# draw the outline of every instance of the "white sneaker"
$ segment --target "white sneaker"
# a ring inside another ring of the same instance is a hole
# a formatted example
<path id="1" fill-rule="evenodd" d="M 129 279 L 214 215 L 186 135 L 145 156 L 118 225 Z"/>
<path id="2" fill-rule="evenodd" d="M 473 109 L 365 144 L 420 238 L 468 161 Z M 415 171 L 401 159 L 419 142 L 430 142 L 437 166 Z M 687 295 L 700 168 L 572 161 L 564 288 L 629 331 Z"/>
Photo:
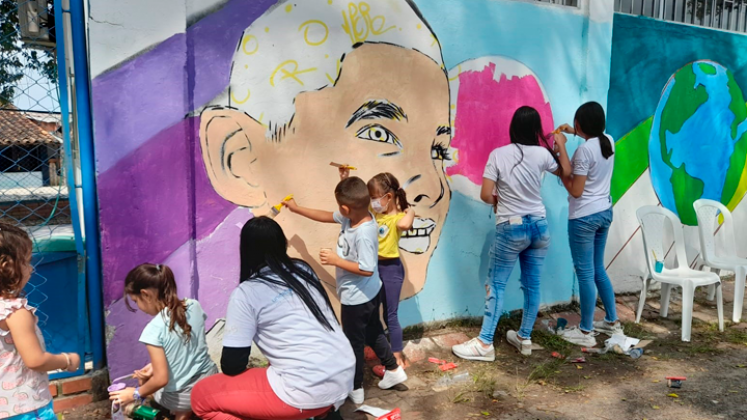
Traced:
<path id="1" fill-rule="evenodd" d="M 481 341 L 477 338 L 474 338 L 466 342 L 452 347 L 452 352 L 457 356 L 463 359 L 478 361 L 486 361 L 490 362 L 495 361 L 495 350 L 492 344 L 487 348 L 483 346 Z"/>
<path id="2" fill-rule="evenodd" d="M 594 347 L 597 343 L 594 337 L 590 334 L 584 334 L 579 328 L 573 327 L 563 331 L 558 334 L 564 340 L 577 345 L 584 347 Z"/>
<path id="3" fill-rule="evenodd" d="M 397 369 L 393 370 L 386 370 L 383 378 L 378 384 L 379 388 L 384 389 L 389 389 L 395 386 L 404 382 L 408 379 L 407 375 L 402 367 L 398 367 Z"/>
<path id="4" fill-rule="evenodd" d="M 531 340 L 525 340 L 519 337 L 516 331 L 510 330 L 507 333 L 507 341 L 512 345 L 518 349 L 522 355 L 526 356 L 530 356 L 532 351 L 532 344 Z"/>
<path id="5" fill-rule="evenodd" d="M 597 321 L 593 322 L 593 326 L 595 331 L 602 333 L 606 335 L 611 336 L 617 334 L 624 334 L 622 325 L 618 320 L 614 324 L 610 324 L 603 320 L 601 321 Z"/>
<path id="6" fill-rule="evenodd" d="M 364 390 L 363 388 L 359 388 L 350 392 L 349 396 L 348 396 L 353 403 L 357 405 L 359 405 L 363 404 L 364 400 Z"/>

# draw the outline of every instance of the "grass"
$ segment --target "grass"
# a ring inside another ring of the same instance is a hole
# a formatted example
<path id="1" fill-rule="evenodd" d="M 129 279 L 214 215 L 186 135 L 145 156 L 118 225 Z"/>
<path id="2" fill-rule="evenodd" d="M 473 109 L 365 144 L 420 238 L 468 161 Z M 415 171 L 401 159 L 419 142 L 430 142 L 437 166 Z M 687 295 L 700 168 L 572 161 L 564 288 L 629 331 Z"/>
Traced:
<path id="1" fill-rule="evenodd" d="M 698 337 L 698 339 L 711 342 L 727 342 L 733 344 L 747 344 L 747 331 L 736 329 L 729 326 L 725 328 L 724 332 L 720 332 L 718 329 L 718 324 L 708 324 L 705 328 L 698 328 L 697 331 L 693 331 L 693 335 Z"/>
<path id="2" fill-rule="evenodd" d="M 566 356 L 577 347 L 575 345 L 563 339 L 559 336 L 543 330 L 535 330 L 532 334 L 533 342 L 541 346 L 550 352 L 556 351 L 562 355 Z"/>
<path id="3" fill-rule="evenodd" d="M 626 336 L 633 337 L 643 340 L 644 339 L 652 339 L 656 338 L 655 334 L 654 334 L 647 330 L 641 324 L 637 324 L 633 322 L 623 322 L 622 325 Z"/>
<path id="4" fill-rule="evenodd" d="M 428 332 L 436 331 L 444 329 L 458 329 L 456 330 L 478 328 L 482 325 L 482 317 L 463 317 L 437 323 L 421 324 L 403 328 L 403 340 L 413 340 L 425 337 Z"/>
<path id="5" fill-rule="evenodd" d="M 582 384 L 580 383 L 576 386 L 570 387 L 566 387 L 563 389 L 565 393 L 575 393 L 584 391 L 586 387 Z"/>
<path id="6" fill-rule="evenodd" d="M 553 358 L 545 362 L 535 365 L 533 369 L 527 377 L 527 382 L 543 380 L 547 380 L 551 378 L 560 373 L 560 368 L 565 362 L 565 360 Z"/>
<path id="7" fill-rule="evenodd" d="M 460 403 L 473 402 L 476 396 L 481 394 L 490 399 L 496 388 L 496 381 L 493 375 L 494 369 L 485 369 L 483 370 L 479 370 L 472 375 L 472 382 L 459 392 L 455 396 L 452 400 L 455 404 Z"/>

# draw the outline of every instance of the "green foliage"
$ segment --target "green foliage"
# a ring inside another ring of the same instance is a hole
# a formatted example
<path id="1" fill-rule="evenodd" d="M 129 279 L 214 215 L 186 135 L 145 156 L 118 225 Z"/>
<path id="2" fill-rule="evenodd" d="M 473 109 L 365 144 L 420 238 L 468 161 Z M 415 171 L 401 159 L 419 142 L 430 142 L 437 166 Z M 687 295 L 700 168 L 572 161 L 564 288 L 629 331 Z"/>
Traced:
<path id="1" fill-rule="evenodd" d="M 21 41 L 21 33 L 18 16 L 18 4 L 16 0 L 0 0 L 0 106 L 10 103 L 16 94 L 17 86 L 28 70 L 36 71 L 55 85 L 57 81 L 57 66 L 56 53 L 54 48 L 43 50 L 31 48 Z M 52 4 L 50 2 L 49 16 L 50 28 L 50 38 L 54 40 L 54 13 Z"/>

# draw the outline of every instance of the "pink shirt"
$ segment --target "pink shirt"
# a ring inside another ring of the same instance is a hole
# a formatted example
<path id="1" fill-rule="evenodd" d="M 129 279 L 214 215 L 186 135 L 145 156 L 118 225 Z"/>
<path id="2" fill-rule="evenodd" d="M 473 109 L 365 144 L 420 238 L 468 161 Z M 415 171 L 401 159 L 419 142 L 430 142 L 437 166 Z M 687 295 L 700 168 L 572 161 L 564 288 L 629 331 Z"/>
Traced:
<path id="1" fill-rule="evenodd" d="M 10 331 L 0 330 L 0 419 L 30 412 L 46 406 L 53 400 L 49 390 L 49 382 L 47 373 L 34 371 L 25 366 L 14 344 Z M 4 320 L 14 312 L 24 307 L 35 314 L 36 309 L 28 305 L 27 300 L 23 298 L 9 299 L 0 298 L 0 320 Z M 45 350 L 45 342 L 37 324 L 35 328 L 37 337 L 43 350 Z"/>

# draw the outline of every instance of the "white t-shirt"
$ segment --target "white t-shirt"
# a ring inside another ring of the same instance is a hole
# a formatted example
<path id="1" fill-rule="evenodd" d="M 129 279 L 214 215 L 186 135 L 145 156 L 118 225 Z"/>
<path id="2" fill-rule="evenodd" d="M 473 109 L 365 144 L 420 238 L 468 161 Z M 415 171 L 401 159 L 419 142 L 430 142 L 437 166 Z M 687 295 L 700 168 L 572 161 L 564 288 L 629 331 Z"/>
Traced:
<path id="1" fill-rule="evenodd" d="M 491 151 L 484 173 L 483 177 L 497 182 L 498 200 L 496 218 L 498 224 L 508 221 L 511 217 L 532 215 L 545 218 L 546 212 L 540 193 L 541 186 L 545 171 L 552 173 L 558 170 L 558 165 L 549 150 L 540 146 L 527 146 L 515 144 L 510 144 Z"/>
<path id="2" fill-rule="evenodd" d="M 336 268 L 336 276 L 337 292 L 342 304 L 351 306 L 363 304 L 372 301 L 378 294 L 382 285 L 378 271 L 378 225 L 373 215 L 371 220 L 353 228 L 350 220 L 335 211 L 334 219 L 341 227 L 337 243 L 337 255 L 346 260 L 358 263 L 359 269 L 363 271 L 372 272 L 372 276 L 368 277 L 357 275 L 341 268 Z"/>
<path id="3" fill-rule="evenodd" d="M 583 193 L 578 199 L 569 195 L 569 219 L 577 219 L 604 211 L 611 207 L 610 186 L 614 165 L 614 154 L 607 159 L 603 158 L 599 138 L 592 138 L 580 145 L 574 154 L 572 161 L 573 175 L 587 177 Z M 610 138 L 612 147 L 614 152 L 614 141 Z"/>
<path id="4" fill-rule="evenodd" d="M 243 281 L 232 293 L 228 305 L 223 345 L 227 347 L 242 348 L 251 346 L 254 341 L 270 363 L 267 373 L 269 383 L 278 398 L 290 406 L 301 409 L 313 409 L 343 403 L 353 386 L 356 360 L 351 346 L 331 310 L 318 291 L 308 289 L 334 330 L 330 332 L 315 318 L 302 301 L 291 289 L 254 280 Z"/>

